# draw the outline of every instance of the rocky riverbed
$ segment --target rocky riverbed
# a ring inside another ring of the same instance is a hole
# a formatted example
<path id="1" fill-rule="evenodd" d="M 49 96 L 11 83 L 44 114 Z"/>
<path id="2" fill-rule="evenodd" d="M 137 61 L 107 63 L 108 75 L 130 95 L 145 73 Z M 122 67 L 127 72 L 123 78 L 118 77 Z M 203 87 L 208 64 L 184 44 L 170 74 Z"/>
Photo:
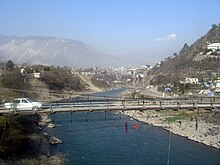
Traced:
<path id="1" fill-rule="evenodd" d="M 208 112 L 205 110 L 196 110 L 192 111 L 186 110 L 180 110 L 176 111 L 170 110 L 162 110 L 158 111 L 154 110 L 150 110 L 148 111 L 126 111 L 122 113 L 126 115 L 127 115 L 137 120 L 154 126 L 158 126 L 163 128 L 173 133 L 187 138 L 194 141 L 205 144 L 206 145 L 220 149 L 220 124 L 219 126 L 218 119 L 219 113 L 212 112 Z"/>

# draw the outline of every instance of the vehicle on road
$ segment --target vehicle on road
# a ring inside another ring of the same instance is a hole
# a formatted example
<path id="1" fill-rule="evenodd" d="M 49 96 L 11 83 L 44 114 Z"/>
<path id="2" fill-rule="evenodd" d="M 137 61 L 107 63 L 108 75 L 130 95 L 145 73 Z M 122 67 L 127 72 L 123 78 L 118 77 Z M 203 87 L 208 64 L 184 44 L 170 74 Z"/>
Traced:
<path id="1" fill-rule="evenodd" d="M 4 103 L 6 104 L 4 105 L 6 109 L 15 110 L 31 110 L 36 111 L 41 109 L 43 105 L 43 103 L 41 102 L 36 102 L 32 100 L 29 98 L 16 98 L 16 100 L 15 98 L 13 102 Z"/>

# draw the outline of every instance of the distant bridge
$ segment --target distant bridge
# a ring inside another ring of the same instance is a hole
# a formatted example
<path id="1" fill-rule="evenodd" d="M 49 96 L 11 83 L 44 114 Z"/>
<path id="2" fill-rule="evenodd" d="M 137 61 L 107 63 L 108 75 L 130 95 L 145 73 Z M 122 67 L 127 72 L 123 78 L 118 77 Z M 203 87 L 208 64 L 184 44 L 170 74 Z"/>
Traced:
<path id="1" fill-rule="evenodd" d="M 98 112 L 119 111 L 124 111 L 139 110 L 143 111 L 150 110 L 161 110 L 170 109 L 174 110 L 183 109 L 188 109 L 190 110 L 202 108 L 201 109 L 220 111 L 220 97 L 195 97 L 181 98 L 183 97 L 175 98 L 154 98 L 134 99 L 126 99 L 119 97 L 98 96 L 86 95 L 88 96 L 83 96 L 77 99 L 71 99 L 67 100 L 50 102 L 45 104 L 41 110 L 36 111 L 28 110 L 24 111 L 14 109 L 10 110 L 6 109 L 1 105 L 0 111 L 0 115 L 27 115 L 44 113 L 49 114 L 57 113 L 74 112 Z"/>

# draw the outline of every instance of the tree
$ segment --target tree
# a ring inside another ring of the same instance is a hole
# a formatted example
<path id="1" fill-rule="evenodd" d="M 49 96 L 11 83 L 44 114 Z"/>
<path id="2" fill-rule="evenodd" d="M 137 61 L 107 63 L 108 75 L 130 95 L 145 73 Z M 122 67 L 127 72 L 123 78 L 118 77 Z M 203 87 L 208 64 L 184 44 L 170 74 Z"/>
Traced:
<path id="1" fill-rule="evenodd" d="M 14 69 L 14 63 L 10 60 L 8 60 L 6 64 L 6 70 L 11 71 L 15 70 Z"/>
<path id="2" fill-rule="evenodd" d="M 45 82 L 48 86 L 49 85 L 50 90 L 63 90 L 64 88 L 64 83 L 63 83 L 61 78 L 60 77 L 58 73 L 54 72 L 44 72 L 43 76 L 41 77 L 41 81 Z"/>
<path id="3" fill-rule="evenodd" d="M 218 28 L 218 25 L 217 24 L 213 24 L 212 27 L 212 29 L 214 29 Z"/>
<path id="4" fill-rule="evenodd" d="M 3 72 L 1 77 L 1 81 L 4 87 L 8 88 L 21 89 L 25 89 L 25 88 L 27 84 L 24 83 L 24 80 L 21 74 L 21 73 L 14 71 L 9 71 L 11 72 L 6 71 L 4 72 Z"/>
<path id="5" fill-rule="evenodd" d="M 178 56 L 178 53 L 175 52 L 173 55 L 174 57 Z"/>
<path id="6" fill-rule="evenodd" d="M 48 66 L 44 66 L 44 71 L 45 71 L 49 72 L 50 71 L 50 67 Z"/>

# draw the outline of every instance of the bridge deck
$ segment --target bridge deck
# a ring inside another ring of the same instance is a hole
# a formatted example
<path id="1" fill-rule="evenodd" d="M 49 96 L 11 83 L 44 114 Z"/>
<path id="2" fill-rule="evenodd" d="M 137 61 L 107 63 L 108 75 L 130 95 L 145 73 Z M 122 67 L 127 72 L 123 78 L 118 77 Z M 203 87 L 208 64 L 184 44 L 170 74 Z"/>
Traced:
<path id="1" fill-rule="evenodd" d="M 177 104 L 158 103 L 154 104 L 140 104 L 140 102 L 136 103 L 125 104 L 121 104 L 121 102 L 115 102 L 110 104 L 108 103 L 96 104 L 98 103 L 91 104 L 87 104 L 77 105 L 69 103 L 52 104 L 38 111 L 27 110 L 27 111 L 21 110 L 17 110 L 17 111 L 13 110 L 1 109 L 0 111 L 0 115 L 14 114 L 17 115 L 26 115 L 38 113 L 38 114 L 43 113 L 48 113 L 46 114 L 54 113 L 75 112 L 91 112 L 110 111 L 120 111 L 141 110 L 156 110 L 173 109 L 177 110 L 178 109 L 193 109 L 200 108 L 210 110 L 216 109 L 214 110 L 220 111 L 220 103 L 189 103 L 185 104 L 181 103 L 180 105 L 179 101 Z"/>

